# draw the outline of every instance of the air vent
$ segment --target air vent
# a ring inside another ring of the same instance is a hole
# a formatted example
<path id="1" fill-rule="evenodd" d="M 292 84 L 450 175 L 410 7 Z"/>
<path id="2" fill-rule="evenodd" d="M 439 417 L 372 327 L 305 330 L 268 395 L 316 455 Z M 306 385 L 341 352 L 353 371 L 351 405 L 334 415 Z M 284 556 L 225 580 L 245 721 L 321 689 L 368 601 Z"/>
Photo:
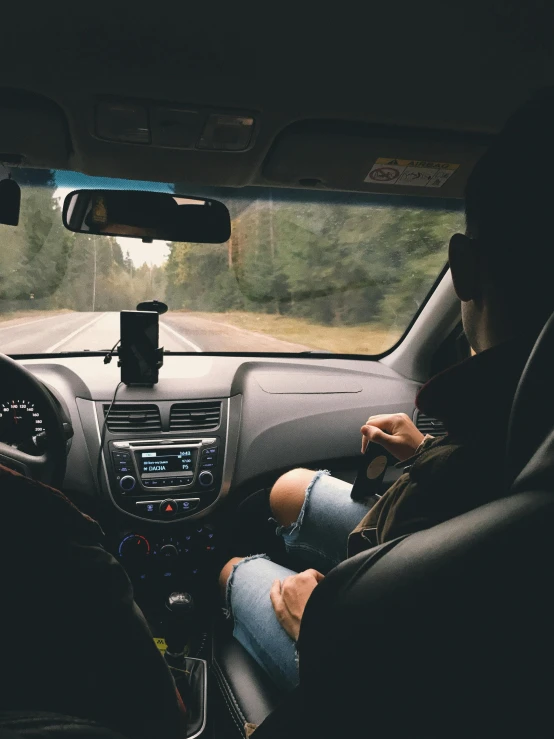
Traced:
<path id="1" fill-rule="evenodd" d="M 107 426 L 109 430 L 114 433 L 139 432 L 154 432 L 161 431 L 161 424 L 159 408 L 155 405 L 137 404 L 115 404 L 112 408 L 107 419 Z M 109 406 L 104 404 L 104 415 L 107 414 Z"/>
<path id="2" fill-rule="evenodd" d="M 428 416 L 417 410 L 415 422 L 418 429 L 424 434 L 429 434 L 433 436 L 443 436 L 447 433 L 443 422 L 434 418 Z"/>
<path id="3" fill-rule="evenodd" d="M 206 431 L 215 429 L 220 425 L 221 408 L 221 404 L 218 400 L 213 402 L 193 403 L 179 403 L 175 404 L 171 407 L 170 420 L 170 431 L 194 431 L 199 430 Z"/>

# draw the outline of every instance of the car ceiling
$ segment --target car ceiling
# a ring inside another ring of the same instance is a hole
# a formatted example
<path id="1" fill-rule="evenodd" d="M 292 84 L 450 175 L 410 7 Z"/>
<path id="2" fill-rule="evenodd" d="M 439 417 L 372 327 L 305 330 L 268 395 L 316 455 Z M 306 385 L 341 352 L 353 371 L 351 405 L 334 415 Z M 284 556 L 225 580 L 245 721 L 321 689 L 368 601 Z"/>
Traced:
<path id="1" fill-rule="evenodd" d="M 536 89 L 554 83 L 554 8 L 551 3 L 532 2 L 393 2 L 315 6 L 316 12 L 274 4 L 257 8 L 257 15 L 239 4 L 193 6 L 184 2 L 161 2 L 146 8 L 126 2 L 23 5 L 2 11 L 3 32 L 0 47 L 0 161 L 25 166 L 76 170 L 87 174 L 155 181 L 238 187 L 252 184 L 461 197 L 467 173 L 511 112 Z M 253 144 L 244 152 L 199 150 L 195 140 L 189 148 L 108 141 L 97 136 L 97 106 L 105 101 L 131 103 L 147 110 L 151 120 L 160 108 L 197 111 L 203 121 L 211 113 L 250 115 L 256 120 Z M 363 182 L 377 157 L 391 157 L 459 163 L 460 168 L 444 187 L 434 191 Z"/>

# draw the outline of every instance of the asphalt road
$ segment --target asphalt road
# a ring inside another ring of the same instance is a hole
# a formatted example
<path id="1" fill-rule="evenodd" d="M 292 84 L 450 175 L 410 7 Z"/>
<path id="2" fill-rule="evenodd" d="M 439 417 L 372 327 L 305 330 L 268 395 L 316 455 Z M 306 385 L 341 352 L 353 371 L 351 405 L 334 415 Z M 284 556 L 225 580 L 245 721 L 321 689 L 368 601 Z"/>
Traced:
<path id="1" fill-rule="evenodd" d="M 52 353 L 91 350 L 107 350 L 115 344 L 119 337 L 119 312 L 96 313 L 84 312 L 80 313 L 69 313 L 37 318 L 21 318 L 0 323 L 0 351 L 6 354 Z M 223 352 L 296 352 L 305 350 L 309 347 L 280 340 L 261 334 L 214 321 L 197 318 L 189 314 L 168 314 L 160 318 L 160 345 L 167 350 L 177 352 L 202 352 L 206 351 Z"/>

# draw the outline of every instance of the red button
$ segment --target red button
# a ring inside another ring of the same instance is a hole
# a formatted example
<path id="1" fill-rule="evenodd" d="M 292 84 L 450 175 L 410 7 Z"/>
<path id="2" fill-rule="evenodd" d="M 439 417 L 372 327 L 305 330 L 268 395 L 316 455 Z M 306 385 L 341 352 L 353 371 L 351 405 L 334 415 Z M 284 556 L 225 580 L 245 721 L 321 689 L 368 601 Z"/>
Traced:
<path id="1" fill-rule="evenodd" d="M 166 515 L 170 515 L 174 514 L 177 510 L 177 503 L 173 500 L 164 500 L 160 505 L 160 512 Z"/>

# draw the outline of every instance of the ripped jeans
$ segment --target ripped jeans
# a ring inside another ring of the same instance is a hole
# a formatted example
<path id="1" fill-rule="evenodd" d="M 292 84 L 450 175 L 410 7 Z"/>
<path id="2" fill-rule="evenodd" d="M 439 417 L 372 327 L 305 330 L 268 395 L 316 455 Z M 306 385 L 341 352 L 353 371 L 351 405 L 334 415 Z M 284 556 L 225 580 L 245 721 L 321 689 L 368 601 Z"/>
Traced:
<path id="1" fill-rule="evenodd" d="M 296 522 L 288 527 L 277 526 L 276 534 L 282 536 L 294 570 L 272 562 L 264 553 L 243 559 L 233 569 L 227 583 L 227 609 L 234 622 L 234 636 L 281 689 L 290 690 L 298 684 L 298 669 L 295 644 L 278 622 L 269 595 L 274 579 L 282 580 L 304 569 L 313 568 L 325 574 L 346 558 L 348 536 L 367 513 L 368 507 L 349 498 L 352 485 L 330 476 L 327 471 L 318 471 L 307 488 L 303 506 Z"/>

